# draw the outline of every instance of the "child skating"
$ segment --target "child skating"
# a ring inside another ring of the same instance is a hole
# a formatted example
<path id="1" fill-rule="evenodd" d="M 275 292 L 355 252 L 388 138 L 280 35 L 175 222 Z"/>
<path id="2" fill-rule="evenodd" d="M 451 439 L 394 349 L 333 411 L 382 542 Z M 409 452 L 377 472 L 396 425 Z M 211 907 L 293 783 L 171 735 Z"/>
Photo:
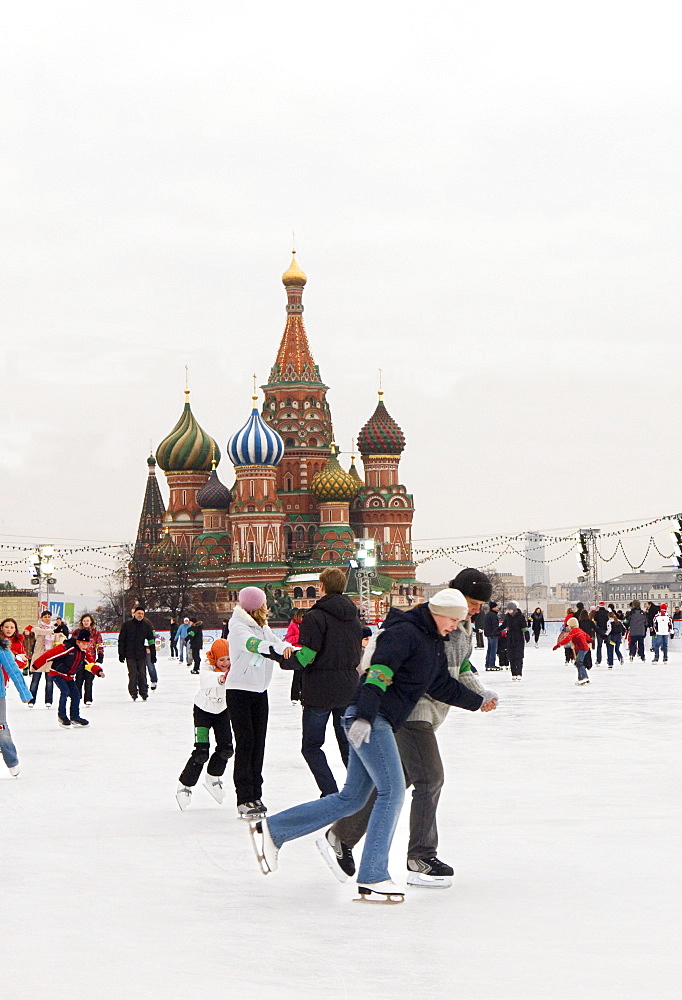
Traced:
<path id="1" fill-rule="evenodd" d="M 570 644 L 575 654 L 575 661 L 578 672 L 577 686 L 582 686 L 590 683 L 584 663 L 587 652 L 590 647 L 590 637 L 578 627 L 578 621 L 574 616 L 566 621 L 567 632 L 560 636 L 553 650 L 557 650 L 560 646 L 564 646 Z"/>
<path id="2" fill-rule="evenodd" d="M 88 649 L 91 639 L 90 631 L 86 629 L 74 630 L 74 635 L 63 644 L 46 651 L 33 662 L 33 670 L 47 669 L 60 693 L 58 712 L 58 721 L 61 726 L 67 728 L 75 727 L 80 728 L 87 727 L 90 723 L 79 715 L 80 695 L 75 677 L 81 665 L 99 677 L 104 678 L 104 672 L 101 666 L 91 661 Z M 70 699 L 70 710 L 67 716 L 67 705 Z"/>
<path id="3" fill-rule="evenodd" d="M 227 763 L 234 753 L 229 714 L 227 706 L 225 683 L 230 669 L 229 646 L 225 639 L 216 639 L 206 655 L 207 663 L 201 666 L 199 682 L 200 686 L 194 700 L 193 712 L 195 731 L 195 746 L 180 776 L 176 797 L 180 809 L 185 810 L 191 801 L 192 789 L 197 783 L 204 765 L 208 762 L 204 783 L 207 790 L 217 802 L 222 804 L 225 794 L 222 779 Z M 216 747 L 209 760 L 209 732 L 213 729 Z"/>

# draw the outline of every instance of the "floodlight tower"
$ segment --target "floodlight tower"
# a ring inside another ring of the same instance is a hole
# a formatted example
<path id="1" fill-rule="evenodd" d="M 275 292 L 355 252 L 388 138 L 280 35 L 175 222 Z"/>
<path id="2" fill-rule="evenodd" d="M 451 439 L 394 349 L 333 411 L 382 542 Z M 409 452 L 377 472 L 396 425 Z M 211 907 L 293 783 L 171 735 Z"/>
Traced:
<path id="1" fill-rule="evenodd" d="M 360 614 L 368 621 L 371 614 L 370 589 L 370 582 L 375 573 L 376 562 L 375 549 L 375 540 L 371 538 L 355 539 L 355 557 L 351 562 L 351 567 L 355 570 L 358 587 Z"/>

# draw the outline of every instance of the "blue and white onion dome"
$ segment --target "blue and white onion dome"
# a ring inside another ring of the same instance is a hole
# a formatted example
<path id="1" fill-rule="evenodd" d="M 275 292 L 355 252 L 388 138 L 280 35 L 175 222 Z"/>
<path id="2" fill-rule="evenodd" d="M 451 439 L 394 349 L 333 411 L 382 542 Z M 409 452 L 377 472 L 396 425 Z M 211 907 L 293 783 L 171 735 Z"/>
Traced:
<path id="1" fill-rule="evenodd" d="M 253 396 L 254 407 L 247 423 L 230 438 L 227 445 L 227 453 L 233 465 L 268 465 L 273 466 L 279 464 L 284 452 L 284 442 L 278 433 L 263 421 L 256 407 L 258 396 Z"/>

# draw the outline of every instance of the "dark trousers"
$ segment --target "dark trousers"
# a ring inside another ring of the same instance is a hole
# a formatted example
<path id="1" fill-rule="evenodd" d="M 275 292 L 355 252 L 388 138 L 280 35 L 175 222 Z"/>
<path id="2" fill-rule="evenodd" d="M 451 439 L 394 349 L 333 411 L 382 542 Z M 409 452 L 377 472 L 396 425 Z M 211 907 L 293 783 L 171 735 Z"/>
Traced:
<path id="1" fill-rule="evenodd" d="M 191 653 L 191 660 L 188 652 L 188 665 L 191 661 L 193 671 L 199 672 L 201 659 L 201 647 L 192 646 L 188 648 Z"/>
<path id="2" fill-rule="evenodd" d="M 614 660 L 614 653 L 621 664 L 624 660 L 620 651 L 621 635 L 613 635 L 613 639 L 607 642 L 607 663 L 609 666 L 613 666 Z"/>
<path id="3" fill-rule="evenodd" d="M 146 656 L 136 658 L 127 658 L 126 663 L 129 677 L 128 690 L 132 698 L 136 699 L 139 693 L 145 699 L 148 695 L 148 688 L 146 666 Z"/>
<path id="4" fill-rule="evenodd" d="M 437 854 L 438 840 L 436 817 L 437 808 L 444 781 L 444 771 L 435 731 L 429 722 L 405 722 L 395 735 L 407 786 L 414 785 L 410 814 L 410 828 L 407 859 L 424 859 L 433 857 Z M 333 834 L 352 849 L 365 833 L 376 796 L 375 789 L 365 806 L 354 815 L 337 821 L 332 827 Z"/>
<path id="5" fill-rule="evenodd" d="M 608 658 L 608 646 L 606 638 L 597 634 L 596 660 L 597 664 L 600 664 L 602 660 L 602 644 L 606 647 Z"/>
<path id="6" fill-rule="evenodd" d="M 517 642 L 510 643 L 508 653 L 510 669 L 512 676 L 522 676 L 525 645 Z"/>
<path id="7" fill-rule="evenodd" d="M 643 661 L 645 658 L 644 642 L 645 636 L 630 636 L 629 641 L 629 653 L 630 657 L 639 656 Z"/>
<path id="8" fill-rule="evenodd" d="M 84 700 L 91 703 L 93 699 L 93 682 L 94 676 L 91 671 L 85 669 L 84 664 L 81 664 L 77 670 L 75 679 L 80 695 L 83 696 L 83 688 L 85 691 Z"/>
<path id="9" fill-rule="evenodd" d="M 485 645 L 483 632 L 480 630 L 475 630 L 476 644 L 476 648 L 484 648 Z"/>
<path id="10" fill-rule="evenodd" d="M 337 793 L 339 790 L 328 763 L 322 747 L 325 741 L 327 724 L 331 714 L 333 718 L 333 724 L 339 749 L 344 765 L 348 767 L 348 743 L 341 722 L 345 709 L 337 708 L 332 709 L 311 707 L 304 707 L 302 719 L 302 742 L 301 751 L 314 777 L 322 796 Z"/>
<path id="11" fill-rule="evenodd" d="M 176 637 L 172 636 L 170 639 L 170 653 L 171 657 L 178 657 L 178 649 Z"/>
<path id="12" fill-rule="evenodd" d="M 53 701 L 53 678 L 42 672 L 38 671 L 33 673 L 30 685 L 30 692 L 32 697 L 32 701 L 35 703 L 37 696 L 38 689 L 41 677 L 45 677 L 45 703 L 51 705 Z"/>
<path id="13" fill-rule="evenodd" d="M 227 762 L 233 753 L 233 747 L 229 713 L 227 707 L 223 712 L 216 714 L 210 713 L 195 705 L 193 713 L 195 732 L 195 741 L 194 748 L 179 778 L 180 783 L 190 788 L 196 785 L 204 765 L 208 760 L 207 773 L 213 776 L 223 776 Z M 213 729 L 216 747 L 209 760 L 209 731 Z"/>
<path id="14" fill-rule="evenodd" d="M 536 628 L 534 626 L 533 631 L 534 639 L 536 646 L 538 643 L 541 632 L 541 628 L 540 627 Z"/>
<path id="15" fill-rule="evenodd" d="M 267 692 L 258 693 L 229 688 L 226 693 L 227 703 L 235 741 L 235 751 L 233 775 L 238 805 L 259 800 L 262 794 L 262 773 L 268 716 L 268 697 Z"/>
<path id="16" fill-rule="evenodd" d="M 60 693 L 58 708 L 58 715 L 62 717 L 68 717 L 73 720 L 79 718 L 79 712 L 80 694 L 76 683 L 74 679 L 66 680 L 61 677 L 55 677 L 54 682 Z M 70 697 L 71 701 L 70 715 L 67 715 L 67 702 Z"/>

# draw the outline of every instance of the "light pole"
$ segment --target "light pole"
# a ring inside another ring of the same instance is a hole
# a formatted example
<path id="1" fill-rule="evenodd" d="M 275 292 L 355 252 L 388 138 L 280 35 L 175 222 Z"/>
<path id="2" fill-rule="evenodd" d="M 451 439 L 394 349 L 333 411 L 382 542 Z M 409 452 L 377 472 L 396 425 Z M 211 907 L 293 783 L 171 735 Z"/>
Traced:
<path id="1" fill-rule="evenodd" d="M 31 561 L 34 568 L 31 583 L 38 586 L 38 617 L 40 613 L 42 583 L 45 581 L 46 589 L 45 593 L 47 605 L 49 602 L 49 587 L 57 582 L 53 576 L 54 570 L 54 566 L 53 562 L 54 552 L 53 546 L 48 544 L 43 544 L 37 546 Z"/>
<path id="2" fill-rule="evenodd" d="M 349 561 L 350 566 L 355 570 L 358 587 L 360 614 L 368 620 L 371 613 L 370 590 L 370 581 L 374 574 L 376 563 L 376 558 L 374 554 L 375 546 L 375 539 L 363 538 L 354 540 L 356 548 L 355 557 Z"/>

